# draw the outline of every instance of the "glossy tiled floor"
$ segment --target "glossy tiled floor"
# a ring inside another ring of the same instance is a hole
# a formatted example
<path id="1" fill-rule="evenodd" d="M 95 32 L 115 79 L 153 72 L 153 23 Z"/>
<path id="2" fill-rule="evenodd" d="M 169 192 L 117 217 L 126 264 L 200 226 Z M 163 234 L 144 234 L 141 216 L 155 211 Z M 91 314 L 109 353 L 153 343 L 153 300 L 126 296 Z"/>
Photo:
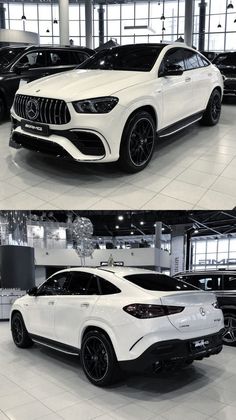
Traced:
<path id="1" fill-rule="evenodd" d="M 203 127 L 196 125 L 158 145 L 151 163 L 143 172 L 135 175 L 123 174 L 116 165 L 71 163 L 23 150 L 16 151 L 8 147 L 10 123 L 6 122 L 0 126 L 0 208 L 30 209 L 34 208 L 49 209 L 53 208 L 62 209 L 178 209 L 232 209 L 236 204 L 236 141 L 235 137 L 236 123 L 236 99 L 228 99 L 224 102 L 222 117 L 219 125 L 213 128 Z"/>
<path id="2" fill-rule="evenodd" d="M 33 420 L 37 419 L 46 420 L 88 420 L 96 418 L 98 420 L 178 420 L 203 420 L 208 419 L 231 420 L 236 418 L 236 404 L 235 400 L 236 378 L 236 348 L 225 347 L 222 353 L 205 360 L 196 362 L 190 367 L 178 372 L 153 376 L 129 376 L 115 386 L 108 389 L 100 389 L 88 383 L 83 373 L 77 359 L 34 346 L 30 349 L 24 350 L 17 349 L 11 340 L 8 323 L 2 322 L 0 326 L 0 420 Z"/>

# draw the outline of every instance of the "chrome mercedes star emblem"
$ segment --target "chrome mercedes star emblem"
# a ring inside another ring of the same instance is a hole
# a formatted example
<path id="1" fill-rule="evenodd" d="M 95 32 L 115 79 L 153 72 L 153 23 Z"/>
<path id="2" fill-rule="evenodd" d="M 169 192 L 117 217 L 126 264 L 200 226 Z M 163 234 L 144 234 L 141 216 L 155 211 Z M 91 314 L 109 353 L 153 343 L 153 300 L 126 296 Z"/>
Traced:
<path id="1" fill-rule="evenodd" d="M 203 307 L 199 307 L 201 308 L 199 310 L 201 315 L 204 316 L 206 315 L 206 313 Z"/>
<path id="2" fill-rule="evenodd" d="M 28 119 L 33 120 L 34 120 L 38 117 L 39 113 L 39 105 L 37 100 L 35 99 L 29 99 L 26 104 L 26 114 Z"/>

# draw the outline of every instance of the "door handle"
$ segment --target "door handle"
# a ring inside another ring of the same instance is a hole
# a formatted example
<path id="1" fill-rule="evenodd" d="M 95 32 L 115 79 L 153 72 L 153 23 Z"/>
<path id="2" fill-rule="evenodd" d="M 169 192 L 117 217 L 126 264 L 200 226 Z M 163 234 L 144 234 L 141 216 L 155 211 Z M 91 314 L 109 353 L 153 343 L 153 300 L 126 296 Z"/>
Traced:
<path id="1" fill-rule="evenodd" d="M 82 307 L 86 308 L 89 307 L 89 303 L 82 303 L 81 306 Z"/>
<path id="2" fill-rule="evenodd" d="M 55 302 L 54 301 L 50 301 L 49 300 L 48 305 L 54 305 Z"/>
<path id="3" fill-rule="evenodd" d="M 185 82 L 190 82 L 191 81 L 191 77 L 187 77 L 185 80 Z"/>

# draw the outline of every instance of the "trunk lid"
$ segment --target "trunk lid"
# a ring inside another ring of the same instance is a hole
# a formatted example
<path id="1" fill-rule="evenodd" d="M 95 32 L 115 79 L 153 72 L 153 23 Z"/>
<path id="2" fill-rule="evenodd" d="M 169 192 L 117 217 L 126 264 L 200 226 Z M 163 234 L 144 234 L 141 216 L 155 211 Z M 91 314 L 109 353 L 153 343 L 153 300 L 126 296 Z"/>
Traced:
<path id="1" fill-rule="evenodd" d="M 219 316 L 219 311 L 212 305 L 216 300 L 214 293 L 203 292 L 197 291 L 187 291 L 182 293 L 181 292 L 173 294 L 171 293 L 160 298 L 163 305 L 172 306 L 183 306 L 185 309 L 181 312 L 177 314 L 168 315 L 168 318 L 172 325 L 178 330 L 182 332 L 194 332 L 215 327 L 221 323 L 221 316 Z"/>

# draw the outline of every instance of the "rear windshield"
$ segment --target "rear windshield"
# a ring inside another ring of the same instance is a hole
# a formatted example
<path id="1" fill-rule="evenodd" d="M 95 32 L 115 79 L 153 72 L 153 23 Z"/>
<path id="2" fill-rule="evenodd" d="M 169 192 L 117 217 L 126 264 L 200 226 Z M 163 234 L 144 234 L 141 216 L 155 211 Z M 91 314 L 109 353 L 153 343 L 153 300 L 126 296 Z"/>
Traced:
<path id="1" fill-rule="evenodd" d="M 128 275 L 124 277 L 124 278 L 138 286 L 142 288 L 147 290 L 158 291 L 168 291 L 191 290 L 196 290 L 197 288 L 176 278 L 170 277 L 166 275 L 162 274 L 157 274 L 152 273 L 148 274 L 138 274 Z"/>
<path id="2" fill-rule="evenodd" d="M 134 71 L 142 71 L 147 72 L 151 70 L 155 63 L 160 53 L 164 46 L 138 45 L 133 45 L 129 46 L 117 47 L 111 49 L 103 50 L 87 60 L 81 65 L 77 68 L 84 69 L 90 69 L 111 70 Z"/>
<path id="3" fill-rule="evenodd" d="M 0 67 L 4 68 L 6 66 L 12 62 L 15 58 L 20 53 L 25 49 L 23 48 L 3 48 L 4 49 L 0 49 Z"/>
<path id="4" fill-rule="evenodd" d="M 229 54 L 220 54 L 215 58 L 213 62 L 218 66 L 222 65 L 223 66 L 236 66 L 236 53 L 231 53 Z"/>

